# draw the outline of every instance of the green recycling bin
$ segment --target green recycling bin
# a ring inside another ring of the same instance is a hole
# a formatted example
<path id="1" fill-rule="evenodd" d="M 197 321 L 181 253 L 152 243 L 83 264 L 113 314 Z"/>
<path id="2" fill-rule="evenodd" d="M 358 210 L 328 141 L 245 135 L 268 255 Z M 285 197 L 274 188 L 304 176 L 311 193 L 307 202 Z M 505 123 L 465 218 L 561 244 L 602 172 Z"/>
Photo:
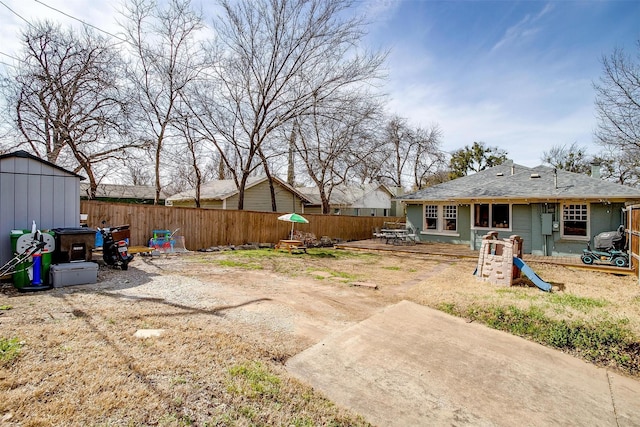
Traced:
<path id="1" fill-rule="evenodd" d="M 16 265 L 13 275 L 13 280 L 14 286 L 20 290 L 38 290 L 50 288 L 49 277 L 49 272 L 52 259 L 52 255 L 55 245 L 54 235 L 50 232 L 43 232 L 42 236 L 45 246 L 41 252 L 41 284 L 32 284 L 32 272 L 29 271 L 33 264 L 32 256 Z M 35 235 L 29 230 L 11 230 L 10 234 L 12 250 L 13 254 L 23 253 L 30 245 Z"/>

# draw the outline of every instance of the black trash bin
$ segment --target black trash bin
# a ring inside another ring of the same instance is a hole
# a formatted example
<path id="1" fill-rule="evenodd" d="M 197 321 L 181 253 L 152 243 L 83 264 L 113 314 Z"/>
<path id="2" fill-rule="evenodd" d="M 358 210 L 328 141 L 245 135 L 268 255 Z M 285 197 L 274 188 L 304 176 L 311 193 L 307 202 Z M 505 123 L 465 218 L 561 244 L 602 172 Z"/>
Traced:
<path id="1" fill-rule="evenodd" d="M 52 230 L 55 236 L 56 247 L 53 256 L 53 263 L 57 264 L 73 262 L 83 262 L 92 260 L 92 251 L 94 247 L 95 241 L 96 230 L 84 227 L 75 227 L 71 228 L 57 228 Z"/>

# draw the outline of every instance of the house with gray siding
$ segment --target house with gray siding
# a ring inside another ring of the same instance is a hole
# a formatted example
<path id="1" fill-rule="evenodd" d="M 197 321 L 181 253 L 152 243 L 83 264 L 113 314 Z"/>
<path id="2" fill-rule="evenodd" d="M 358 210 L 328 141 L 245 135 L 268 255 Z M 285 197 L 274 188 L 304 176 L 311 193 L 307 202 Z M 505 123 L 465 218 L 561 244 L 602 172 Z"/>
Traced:
<path id="1" fill-rule="evenodd" d="M 396 203 L 392 203 L 392 199 L 395 194 L 393 190 L 382 184 L 376 183 L 367 183 L 365 184 L 337 185 L 331 189 L 329 197 L 329 203 L 331 210 L 331 214 L 340 215 L 367 216 L 396 216 Z M 305 207 L 305 212 L 318 214 L 322 214 L 322 203 L 318 187 L 299 187 L 296 189 L 307 197 L 310 201 Z"/>
<path id="2" fill-rule="evenodd" d="M 10 234 L 13 229 L 30 230 L 34 219 L 39 230 L 47 230 L 55 228 L 76 227 L 80 226 L 80 202 L 79 187 L 80 181 L 83 177 L 24 151 L 18 151 L 0 156 L 0 265 L 5 265 L 12 257 Z"/>
<path id="3" fill-rule="evenodd" d="M 640 201 L 640 190 L 599 179 L 599 167 L 594 167 L 590 176 L 542 166 L 530 168 L 511 162 L 395 198 L 406 205 L 407 222 L 416 230 L 421 241 L 467 244 L 473 249 L 479 250 L 482 238 L 488 231 L 497 231 L 500 239 L 519 234 L 524 240 L 524 253 L 550 256 L 580 254 L 592 237 L 602 232 L 616 230 L 620 224 L 624 224 L 626 204 Z"/>
<path id="4" fill-rule="evenodd" d="M 202 185 L 200 191 L 200 207 L 210 209 L 237 209 L 239 196 L 239 192 L 234 180 L 214 180 Z M 272 203 L 269 182 L 267 176 L 258 176 L 248 178 L 245 188 L 244 199 L 244 210 L 270 212 L 272 211 Z M 304 213 L 304 204 L 308 202 L 307 198 L 287 183 L 273 176 L 273 181 L 276 198 L 277 212 L 291 212 Z M 176 194 L 166 198 L 165 205 L 176 207 L 196 207 L 195 200 L 195 188 Z"/>

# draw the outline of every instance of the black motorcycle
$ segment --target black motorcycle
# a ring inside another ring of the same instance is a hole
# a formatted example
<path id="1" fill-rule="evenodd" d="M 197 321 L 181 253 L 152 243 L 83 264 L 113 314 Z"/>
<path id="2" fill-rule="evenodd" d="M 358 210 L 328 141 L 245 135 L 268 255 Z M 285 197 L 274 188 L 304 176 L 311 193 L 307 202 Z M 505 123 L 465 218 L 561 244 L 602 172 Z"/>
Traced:
<path id="1" fill-rule="evenodd" d="M 120 267 L 123 270 L 127 270 L 129 262 L 135 257 L 133 255 L 128 253 L 128 246 L 126 240 L 130 236 L 129 225 L 123 225 L 121 226 L 97 228 L 103 237 L 103 260 L 108 265 Z"/>

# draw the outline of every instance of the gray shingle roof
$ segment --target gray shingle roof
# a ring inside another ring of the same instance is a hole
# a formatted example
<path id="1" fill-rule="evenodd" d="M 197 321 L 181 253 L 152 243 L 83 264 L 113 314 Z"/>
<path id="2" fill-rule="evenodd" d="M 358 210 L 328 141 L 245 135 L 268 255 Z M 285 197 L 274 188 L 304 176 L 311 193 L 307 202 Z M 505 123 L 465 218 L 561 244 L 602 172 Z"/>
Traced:
<path id="1" fill-rule="evenodd" d="M 201 185 L 200 190 L 200 196 L 201 200 L 223 200 L 238 192 L 234 180 L 230 179 L 225 180 L 214 180 Z M 195 199 L 196 190 L 193 188 L 188 190 L 175 194 L 167 198 L 168 201 L 191 200 Z M 247 181 L 247 186 L 251 186 L 252 180 L 251 178 Z"/>
<path id="2" fill-rule="evenodd" d="M 200 192 L 200 200 L 224 200 L 238 193 L 238 189 L 233 179 L 227 179 L 223 180 L 214 180 L 201 185 Z M 195 200 L 195 189 L 190 189 L 185 191 L 175 194 L 167 198 L 168 201 L 174 201 Z M 307 200 L 305 196 L 296 189 L 276 177 L 272 177 L 274 181 L 286 188 L 303 200 Z M 268 179 L 265 175 L 259 176 L 249 177 L 246 184 L 245 189 L 250 188 Z"/>
<path id="3" fill-rule="evenodd" d="M 397 198 L 403 201 L 424 201 L 520 199 L 531 200 L 559 200 L 582 199 L 607 200 L 640 200 L 640 190 L 584 175 L 557 169 L 557 178 L 552 167 L 540 166 L 532 168 L 516 164 L 509 163 L 493 167 L 477 173 L 420 190 Z"/>
<path id="4" fill-rule="evenodd" d="M 155 186 L 129 185 L 107 184 L 98 184 L 96 191 L 96 198 L 103 198 L 126 199 L 144 199 L 153 200 L 155 197 Z M 80 194 L 83 196 L 87 196 L 89 189 L 89 183 L 80 183 Z M 160 193 L 160 199 L 164 199 L 166 196 L 162 190 Z"/>
<path id="5" fill-rule="evenodd" d="M 330 197 L 330 205 L 337 206 L 350 206 L 359 201 L 364 199 L 368 194 L 373 192 L 380 188 L 384 188 L 388 192 L 393 195 L 390 189 L 383 185 L 378 183 L 365 183 L 367 184 L 355 185 L 338 185 L 333 187 Z M 305 195 L 309 200 L 311 205 L 321 205 L 321 201 L 319 189 L 316 187 L 298 187 L 297 190 Z"/>

